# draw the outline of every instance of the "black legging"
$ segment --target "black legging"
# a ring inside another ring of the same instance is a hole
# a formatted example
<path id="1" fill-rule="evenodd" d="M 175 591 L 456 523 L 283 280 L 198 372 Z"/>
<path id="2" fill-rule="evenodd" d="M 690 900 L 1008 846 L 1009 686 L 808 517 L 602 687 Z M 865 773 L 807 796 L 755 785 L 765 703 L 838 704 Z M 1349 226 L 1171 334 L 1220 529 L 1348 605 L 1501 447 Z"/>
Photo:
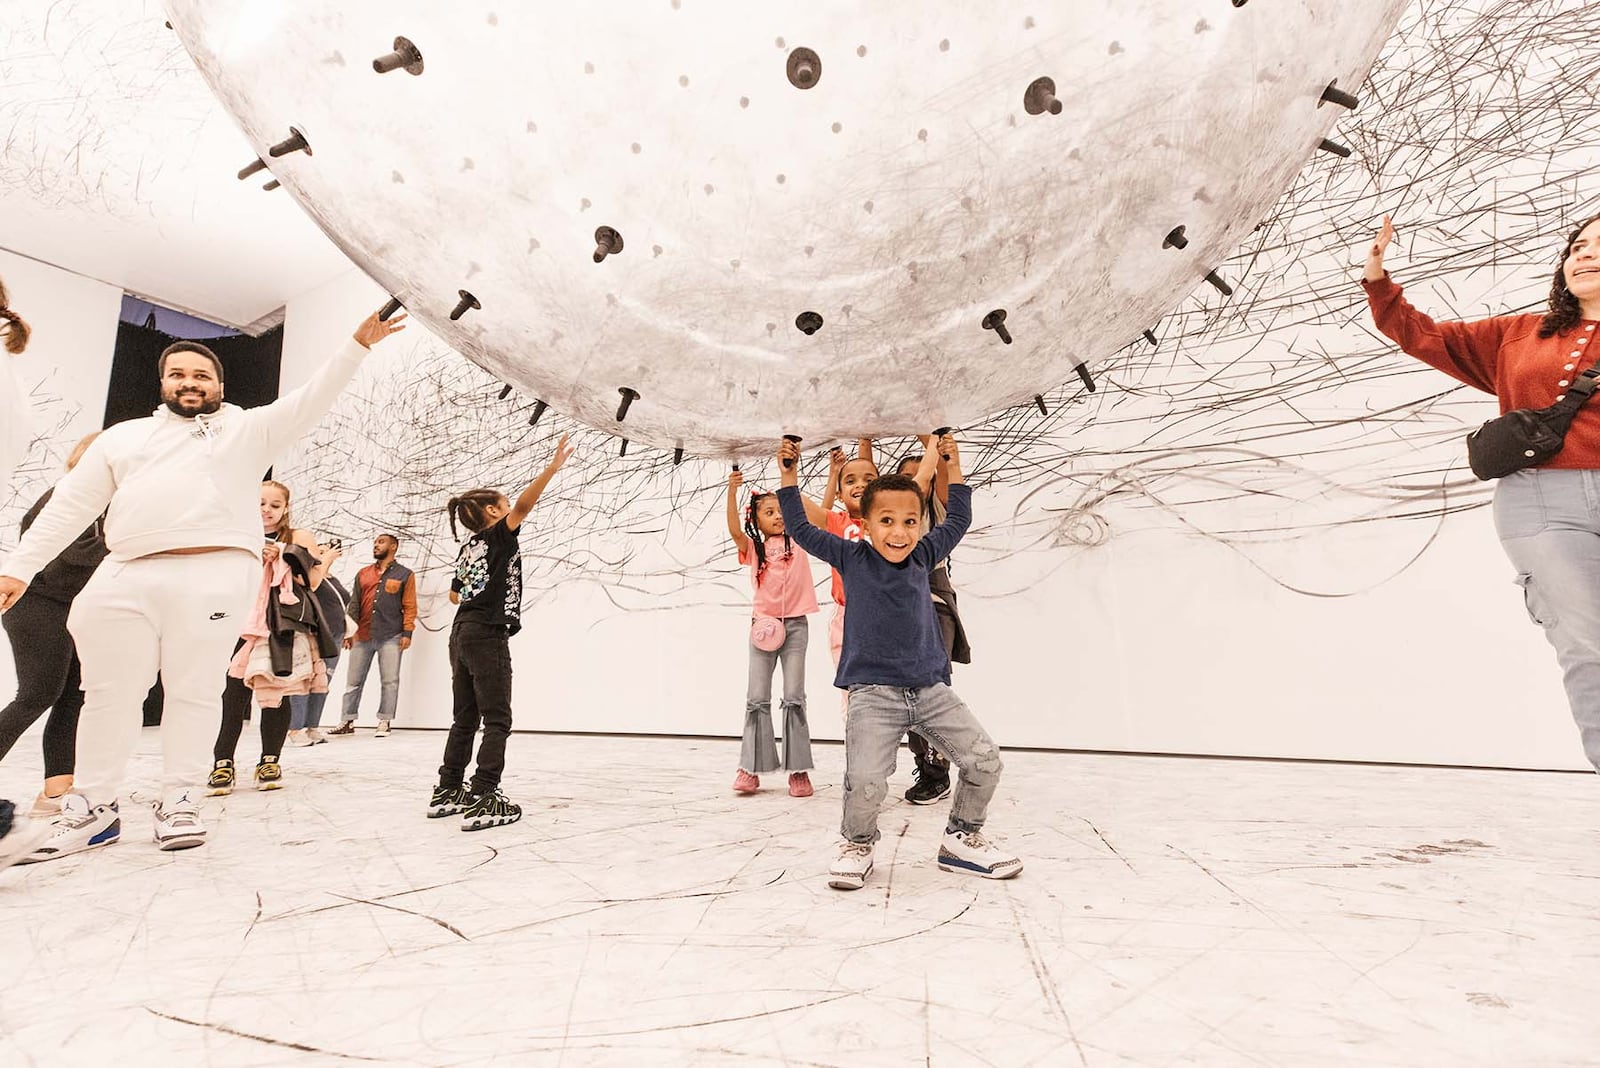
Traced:
<path id="1" fill-rule="evenodd" d="M 14 699 L 0 713 L 0 759 L 4 758 L 19 738 L 47 709 L 51 711 L 43 735 L 45 778 L 74 774 L 77 724 L 83 701 L 78 657 L 66 624 L 69 606 L 39 595 L 23 595 L 0 619 L 11 644 L 18 686 Z"/>
<path id="2" fill-rule="evenodd" d="M 214 759 L 235 761 L 235 754 L 245 718 L 250 708 L 252 693 L 243 681 L 228 675 L 222 697 L 222 714 L 219 732 L 214 748 Z M 275 761 L 280 757 L 286 739 L 292 712 L 289 702 L 285 700 L 276 708 L 261 708 L 260 721 L 261 753 L 263 758 L 271 756 Z"/>

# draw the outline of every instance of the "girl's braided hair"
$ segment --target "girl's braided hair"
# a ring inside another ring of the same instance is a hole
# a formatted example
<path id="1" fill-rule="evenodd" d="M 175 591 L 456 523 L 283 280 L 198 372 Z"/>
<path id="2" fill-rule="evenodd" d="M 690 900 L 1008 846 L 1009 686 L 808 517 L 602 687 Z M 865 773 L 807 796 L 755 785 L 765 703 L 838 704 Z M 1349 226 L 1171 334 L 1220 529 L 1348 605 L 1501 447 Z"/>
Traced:
<path id="1" fill-rule="evenodd" d="M 757 560 L 756 581 L 758 586 L 762 583 L 768 563 L 766 556 L 765 543 L 766 536 L 759 528 L 757 521 L 758 508 L 762 502 L 774 494 L 757 492 L 752 494 L 744 514 L 744 532 L 750 540 Z M 783 559 L 787 561 L 793 558 L 792 540 L 786 529 L 783 535 L 784 543 Z"/>

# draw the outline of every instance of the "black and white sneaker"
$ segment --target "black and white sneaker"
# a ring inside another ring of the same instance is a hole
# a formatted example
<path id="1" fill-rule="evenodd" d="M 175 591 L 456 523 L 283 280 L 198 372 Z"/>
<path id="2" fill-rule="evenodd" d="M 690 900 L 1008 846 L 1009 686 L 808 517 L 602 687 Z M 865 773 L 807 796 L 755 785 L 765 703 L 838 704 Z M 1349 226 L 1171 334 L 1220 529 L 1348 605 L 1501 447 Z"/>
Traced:
<path id="1" fill-rule="evenodd" d="M 471 792 L 464 784 L 455 786 L 437 786 L 433 791 L 427 810 L 427 817 L 437 818 L 461 814 L 472 800 Z"/>
<path id="2" fill-rule="evenodd" d="M 510 801 L 497 789 L 492 792 L 480 795 L 471 795 L 461 817 L 461 830 L 474 831 L 513 823 L 521 819 L 522 811 L 520 806 Z"/>
<path id="3" fill-rule="evenodd" d="M 951 792 L 951 782 L 948 772 L 939 773 L 919 768 L 915 774 L 915 782 L 905 792 L 904 796 L 907 801 L 916 805 L 931 805 L 949 796 Z"/>

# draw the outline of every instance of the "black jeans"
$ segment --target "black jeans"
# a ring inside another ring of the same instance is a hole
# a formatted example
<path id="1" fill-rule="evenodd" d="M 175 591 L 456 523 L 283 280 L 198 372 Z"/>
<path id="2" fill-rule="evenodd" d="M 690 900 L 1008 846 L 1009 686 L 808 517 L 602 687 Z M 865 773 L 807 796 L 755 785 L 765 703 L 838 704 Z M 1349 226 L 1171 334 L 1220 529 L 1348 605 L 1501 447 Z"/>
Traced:
<path id="1" fill-rule="evenodd" d="M 221 700 L 222 710 L 219 734 L 214 747 L 214 760 L 236 761 L 235 754 L 245 718 L 250 712 L 252 693 L 243 681 L 228 674 Z M 270 756 L 276 759 L 281 756 L 293 710 L 287 700 L 275 708 L 260 709 L 261 754 L 263 758 Z M 242 638 L 235 650 L 243 646 Z"/>
<path id="2" fill-rule="evenodd" d="M 11 645 L 18 685 L 14 700 L 0 712 L 0 759 L 4 758 L 19 738 L 46 710 L 50 710 L 43 737 L 45 778 L 74 774 L 75 748 L 78 718 L 83 703 L 79 661 L 66 622 L 70 606 L 45 597 L 24 595 L 0 619 Z"/>
<path id="3" fill-rule="evenodd" d="M 512 671 L 506 626 L 458 620 L 452 628 L 449 645 L 453 690 L 453 717 L 439 774 L 439 785 L 447 787 L 462 785 L 471 756 L 473 742 L 481 721 L 483 737 L 478 749 L 476 770 L 471 781 L 471 792 L 477 796 L 497 789 L 504 769 L 506 745 L 512 722 L 511 694 Z"/>

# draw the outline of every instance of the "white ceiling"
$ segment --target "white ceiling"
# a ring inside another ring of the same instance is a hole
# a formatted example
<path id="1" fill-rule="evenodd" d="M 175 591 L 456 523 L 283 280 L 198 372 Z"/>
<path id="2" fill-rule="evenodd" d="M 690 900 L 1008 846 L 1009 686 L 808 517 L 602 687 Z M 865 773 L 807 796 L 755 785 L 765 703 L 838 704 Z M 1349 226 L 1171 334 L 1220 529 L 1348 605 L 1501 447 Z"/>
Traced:
<path id="1" fill-rule="evenodd" d="M 0 247 L 109 283 L 159 303 L 239 328 L 271 326 L 287 300 L 352 267 L 284 191 L 263 192 L 264 173 L 241 183 L 234 174 L 255 157 L 245 137 L 213 97 L 153 0 L 0 0 Z"/>

